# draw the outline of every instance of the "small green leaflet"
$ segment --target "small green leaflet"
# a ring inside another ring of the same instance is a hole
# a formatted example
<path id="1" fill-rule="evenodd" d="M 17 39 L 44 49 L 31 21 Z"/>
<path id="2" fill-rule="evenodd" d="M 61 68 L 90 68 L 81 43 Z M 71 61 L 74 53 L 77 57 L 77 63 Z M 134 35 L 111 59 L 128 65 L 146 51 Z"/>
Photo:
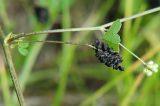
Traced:
<path id="1" fill-rule="evenodd" d="M 116 33 L 118 33 L 120 29 L 122 24 L 121 23 L 119 19 L 115 21 L 114 21 L 112 25 L 108 30 L 109 31 L 105 32 L 104 36 L 103 34 L 103 39 L 109 46 L 110 47 L 115 51 L 119 52 L 119 44 L 121 40 L 119 35 Z"/>
<path id="2" fill-rule="evenodd" d="M 115 20 L 117 21 L 114 21 L 112 25 L 109 29 L 109 32 L 110 30 L 113 34 L 117 34 L 119 32 L 122 25 L 119 19 Z"/>
<path id="3" fill-rule="evenodd" d="M 23 40 L 21 39 L 17 40 L 16 41 L 18 45 L 18 50 L 21 55 L 26 56 L 28 53 L 28 49 L 27 48 L 29 47 L 29 43 L 23 42 Z M 15 35 L 13 33 L 9 33 L 5 39 L 4 42 L 7 46 L 7 41 L 13 36 Z M 13 44 L 9 46 L 11 46 L 11 48 L 14 48 L 15 45 Z"/>
<path id="4" fill-rule="evenodd" d="M 18 48 L 19 53 L 24 56 L 26 56 L 28 54 L 28 50 L 24 48 Z"/>
<path id="5" fill-rule="evenodd" d="M 18 50 L 21 55 L 26 56 L 28 53 L 28 49 L 27 49 L 29 45 L 29 43 L 21 42 L 22 41 L 18 42 Z"/>

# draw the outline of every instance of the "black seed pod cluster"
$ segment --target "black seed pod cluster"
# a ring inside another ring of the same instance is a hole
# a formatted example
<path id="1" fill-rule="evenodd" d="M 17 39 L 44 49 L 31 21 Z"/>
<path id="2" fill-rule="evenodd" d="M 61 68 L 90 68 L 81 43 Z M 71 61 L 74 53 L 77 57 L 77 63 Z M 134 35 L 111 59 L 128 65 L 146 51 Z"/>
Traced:
<path id="1" fill-rule="evenodd" d="M 106 66 L 111 67 L 114 69 L 122 71 L 124 71 L 124 69 L 121 65 L 122 61 L 122 58 L 119 53 L 115 52 L 110 48 L 109 48 L 107 44 L 105 44 L 102 42 L 98 40 L 97 39 L 94 46 L 98 49 L 95 49 L 95 54 L 96 52 L 95 56 L 99 59 L 100 62 L 105 64 Z"/>

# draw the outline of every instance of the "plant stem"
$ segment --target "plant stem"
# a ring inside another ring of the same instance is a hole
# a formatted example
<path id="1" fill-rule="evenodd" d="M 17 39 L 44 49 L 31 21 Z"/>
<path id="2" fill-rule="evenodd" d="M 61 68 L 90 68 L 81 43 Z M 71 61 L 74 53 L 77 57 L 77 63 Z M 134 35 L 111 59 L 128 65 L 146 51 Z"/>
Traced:
<path id="1" fill-rule="evenodd" d="M 141 61 L 146 68 L 152 71 L 153 71 L 143 60 L 131 51 L 122 44 L 120 43 L 118 44 L 131 54 L 140 61 Z"/>
<path id="2" fill-rule="evenodd" d="M 160 11 L 160 6 L 146 11 L 145 11 L 132 16 L 127 17 L 120 19 L 120 22 L 124 22 L 130 20 L 140 17 L 146 15 L 159 11 Z M 111 26 L 113 22 L 111 22 L 106 24 L 105 24 L 100 27 L 107 27 Z"/>
<path id="3" fill-rule="evenodd" d="M 16 34 L 16 36 L 14 36 L 11 38 L 10 39 L 11 42 L 14 40 L 25 37 L 34 35 L 43 34 L 57 33 L 66 32 L 70 32 L 85 31 L 91 31 L 95 30 L 93 31 L 97 30 L 101 30 L 101 27 L 86 27 L 82 28 L 70 28 L 66 29 L 68 28 L 64 29 L 59 29 L 49 30 L 34 32 L 28 33 L 24 33 Z"/>
<path id="4" fill-rule="evenodd" d="M 21 91 L 20 85 L 18 79 L 14 66 L 11 55 L 10 49 L 7 44 L 6 46 L 5 43 L 2 42 L 2 46 L 4 51 L 4 54 L 6 58 L 5 57 L 8 66 L 9 68 L 9 73 L 11 77 L 13 85 L 14 85 L 15 91 L 19 102 L 20 106 L 24 106 L 24 100 L 23 95 Z M 5 37 L 3 32 L 0 27 L 0 35 L 2 36 L 0 36 L 3 41 L 4 41 L 4 37 Z"/>
<path id="5" fill-rule="evenodd" d="M 0 88 L 3 95 L 4 105 L 7 106 L 11 106 L 12 102 L 10 90 L 9 87 L 10 89 L 8 78 L 7 72 L 5 71 L 7 71 L 5 67 L 5 63 L 4 60 L 3 62 L 4 58 L 3 56 L 3 59 L 1 55 L 3 54 L 4 55 L 2 50 L 1 52 L 0 50 L 0 55 L 1 53 L 0 58 L 0 78 L 1 84 Z"/>
<path id="6" fill-rule="evenodd" d="M 145 66 L 147 64 L 140 58 L 135 54 L 123 45 L 124 44 L 119 43 L 120 46 L 122 47 L 131 54 L 136 58 L 141 61 Z"/>
<path id="7" fill-rule="evenodd" d="M 129 66 L 126 72 L 119 75 L 115 78 L 114 78 L 109 82 L 108 82 L 105 84 L 95 92 L 92 94 L 82 102 L 81 101 L 80 106 L 89 106 L 90 102 L 91 104 L 93 100 L 94 101 L 106 94 L 108 91 L 112 89 L 114 85 L 115 85 L 125 77 L 131 74 L 131 72 L 132 74 L 134 70 L 140 66 L 140 65 L 139 61 L 134 62 L 130 67 Z M 142 60 L 148 60 L 148 59 L 153 57 L 154 55 L 160 51 L 160 47 L 158 44 L 158 47 L 155 47 L 147 52 L 146 54 L 141 57 L 142 58 L 144 59 Z"/>
<path id="8" fill-rule="evenodd" d="M 54 33 L 69 32 L 84 31 L 90 31 L 97 30 L 102 31 L 106 28 L 112 25 L 113 22 L 111 22 L 100 26 L 94 27 L 90 27 L 76 28 L 60 29 L 49 30 L 34 32 L 29 33 L 25 33 L 15 34 L 16 35 L 12 37 L 8 40 L 8 44 L 9 43 L 17 39 L 33 35 L 50 33 Z M 160 6 L 155 8 L 154 8 L 140 13 L 129 17 L 126 17 L 119 20 L 122 22 L 123 22 L 137 18 L 145 15 L 150 14 L 155 12 L 160 11 Z"/>
<path id="9" fill-rule="evenodd" d="M 83 44 L 71 42 L 55 41 L 51 41 L 47 40 L 48 41 L 41 41 L 37 40 L 35 41 L 28 41 L 25 43 L 36 43 L 34 42 L 39 43 L 43 43 L 41 42 L 45 43 L 49 43 L 62 44 L 76 45 L 81 46 L 85 46 L 95 49 L 97 49 L 96 47 L 90 44 Z M 153 70 L 149 67 L 148 66 L 143 60 L 131 51 L 122 44 L 120 43 L 118 44 L 122 47 L 136 58 L 143 63 L 143 65 L 147 68 L 152 71 Z M 98 49 L 99 50 L 101 51 L 102 50 Z M 15 41 L 14 43 L 16 43 Z M 23 40 L 23 42 L 24 42 L 24 41 Z"/>
<path id="10" fill-rule="evenodd" d="M 95 49 L 98 49 L 96 47 L 90 44 L 84 44 L 78 43 L 70 42 L 56 41 L 51 41 L 49 40 L 45 41 L 35 40 L 33 41 L 24 41 L 22 42 L 31 43 L 43 43 L 41 42 L 45 43 L 49 43 L 62 44 L 67 44 L 72 45 L 85 46 Z M 15 41 L 15 43 L 16 43 L 16 42 Z"/>

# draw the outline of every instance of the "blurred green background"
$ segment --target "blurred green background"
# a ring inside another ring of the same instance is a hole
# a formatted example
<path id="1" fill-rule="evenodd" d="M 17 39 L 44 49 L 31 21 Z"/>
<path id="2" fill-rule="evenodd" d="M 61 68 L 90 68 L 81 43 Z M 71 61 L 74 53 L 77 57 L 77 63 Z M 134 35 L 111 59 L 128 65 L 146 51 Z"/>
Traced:
<path id="1" fill-rule="evenodd" d="M 122 49 L 120 50 L 123 57 L 123 64 L 125 68 L 124 72 L 117 71 L 107 67 L 98 61 L 93 50 L 87 47 L 82 46 L 64 45 L 54 44 L 32 43 L 29 48 L 29 53 L 27 56 L 23 56 L 18 53 L 17 48 L 12 49 L 12 53 L 13 59 L 23 92 L 25 99 L 26 106 L 118 106 L 160 106 L 160 76 L 159 72 L 149 77 L 143 74 L 143 65 L 130 54 Z M 78 27 L 98 26 L 115 20 L 118 18 L 122 18 L 128 16 L 156 7 L 160 6 L 160 0 L 82 0 L 0 0 L 0 24 L 6 35 L 11 32 L 17 34 L 23 32 L 28 32 L 52 29 L 56 29 Z M 120 34 L 124 45 L 139 56 L 146 61 L 152 60 L 159 64 L 160 64 L 160 12 L 156 12 L 130 21 L 124 22 Z M 31 41 L 36 39 L 41 40 L 52 40 L 69 41 L 79 43 L 94 43 L 95 39 L 101 38 L 101 33 L 97 31 L 84 31 L 86 32 L 63 33 L 40 35 L 26 38 Z M 12 83 L 8 71 L 4 70 L 3 61 L 4 56 L 1 48 L 0 59 L 0 106 L 16 106 L 16 100 Z M 42 8 L 46 11 L 42 12 L 36 8 Z"/>

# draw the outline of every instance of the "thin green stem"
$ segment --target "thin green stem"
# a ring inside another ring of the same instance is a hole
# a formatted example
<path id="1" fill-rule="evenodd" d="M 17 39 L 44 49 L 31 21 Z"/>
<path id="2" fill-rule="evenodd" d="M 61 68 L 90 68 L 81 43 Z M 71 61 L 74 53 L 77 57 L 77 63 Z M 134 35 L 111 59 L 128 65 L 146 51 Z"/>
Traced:
<path id="1" fill-rule="evenodd" d="M 2 42 L 2 46 L 4 51 L 4 54 L 6 58 L 5 57 L 8 66 L 9 68 L 9 73 L 11 77 L 13 85 L 14 85 L 15 91 L 19 102 L 20 106 L 24 106 L 24 101 L 23 94 L 22 94 L 20 85 L 18 79 L 14 66 L 12 59 L 11 52 L 10 53 L 10 49 L 7 44 L 6 46 L 5 43 Z M 4 42 L 4 37 L 5 37 L 3 32 L 0 27 L 0 34 L 1 40 L 2 38 Z"/>
<path id="2" fill-rule="evenodd" d="M 141 17 L 145 15 L 147 15 L 155 12 L 160 11 L 160 6 L 146 11 L 145 11 L 132 16 L 127 17 L 120 19 L 120 22 L 123 22 L 131 20 L 136 18 Z M 105 24 L 100 27 L 108 27 L 112 25 L 114 23 L 112 22 Z"/>
<path id="3" fill-rule="evenodd" d="M 45 41 L 35 40 L 33 41 L 24 41 L 22 42 L 31 43 L 43 43 L 41 42 L 45 43 L 49 43 L 62 44 L 67 44 L 72 45 L 85 46 L 95 49 L 98 49 L 96 47 L 90 44 L 84 44 L 78 43 L 70 42 L 56 41 L 48 41 L 50 40 Z M 15 43 L 16 43 L 16 42 L 15 41 Z"/>
<path id="4" fill-rule="evenodd" d="M 131 54 L 136 58 L 139 60 L 146 66 L 146 63 L 140 58 L 135 54 L 123 45 L 124 44 L 119 43 L 120 46 L 122 47 Z"/>
<path id="5" fill-rule="evenodd" d="M 95 30 L 93 31 L 97 30 L 101 30 L 101 27 L 85 27 L 83 28 L 70 28 L 66 29 L 68 28 L 64 29 L 59 29 L 49 30 L 34 32 L 28 33 L 24 33 L 16 34 L 16 36 L 12 36 L 14 37 L 10 38 L 10 42 L 11 41 L 21 38 L 28 36 L 36 35 L 43 34 L 58 33 L 66 32 L 70 32 L 85 31 L 91 31 Z"/>
<path id="6" fill-rule="evenodd" d="M 11 106 L 12 102 L 11 96 L 9 88 L 9 86 L 10 88 L 9 83 L 6 71 L 7 71 L 5 68 L 5 62 L 3 61 L 4 57 L 3 59 L 1 55 L 0 58 L 0 77 L 1 85 L 0 89 L 1 89 L 3 95 L 4 105 L 7 106 Z M 2 54 L 2 51 L 0 51 L 0 54 Z"/>
<path id="7" fill-rule="evenodd" d="M 148 69 L 152 71 L 153 71 L 143 60 L 131 51 L 122 44 L 120 43 L 118 44 L 122 47 L 132 55 L 140 61 L 141 61 L 142 64 Z"/>
<path id="8" fill-rule="evenodd" d="M 114 22 L 111 22 L 100 26 L 94 27 L 90 27 L 76 28 L 60 29 L 49 30 L 34 32 L 29 33 L 25 33 L 15 34 L 17 35 L 12 37 L 8 40 L 8 44 L 9 43 L 17 39 L 33 35 L 44 34 L 51 33 L 55 33 L 70 32 L 85 31 L 91 31 L 95 30 L 102 31 L 107 27 L 111 26 L 113 23 Z M 126 17 L 119 20 L 122 22 L 123 22 L 137 18 L 145 15 L 150 14 L 155 12 L 160 11 L 160 7 L 156 7 L 158 8 L 154 8 L 140 13 L 129 17 Z"/>
<path id="9" fill-rule="evenodd" d="M 41 42 L 45 43 L 49 43 L 62 44 L 76 45 L 79 46 L 85 46 L 89 47 L 93 49 L 98 49 L 96 50 L 103 51 L 90 44 L 83 44 L 71 42 L 55 41 L 48 41 L 50 40 L 45 41 L 35 40 L 33 41 L 25 41 L 26 43 L 43 43 Z M 144 66 L 150 70 L 151 70 L 153 69 L 149 68 L 147 64 L 139 57 L 127 48 L 122 44 L 120 43 L 118 44 L 122 47 L 132 55 L 136 58 L 143 63 Z M 15 41 L 14 43 L 16 43 Z M 24 42 L 24 41 L 23 41 L 23 42 Z"/>

